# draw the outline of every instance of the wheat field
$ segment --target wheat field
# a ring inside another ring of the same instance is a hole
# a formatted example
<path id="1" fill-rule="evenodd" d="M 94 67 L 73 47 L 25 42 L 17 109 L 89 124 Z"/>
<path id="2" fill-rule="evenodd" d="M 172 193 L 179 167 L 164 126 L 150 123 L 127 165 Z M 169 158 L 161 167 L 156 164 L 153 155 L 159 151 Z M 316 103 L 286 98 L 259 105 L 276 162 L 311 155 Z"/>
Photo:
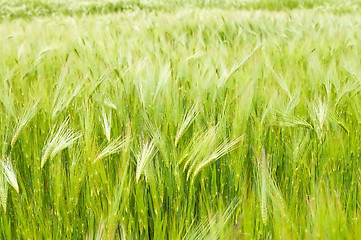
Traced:
<path id="1" fill-rule="evenodd" d="M 361 3 L 357 1 L 275 0 L 242 1 L 222 0 L 89 1 L 61 0 L 7 0 L 0 3 L 0 239 L 357 239 L 361 237 L 361 165 L 361 67 Z"/>

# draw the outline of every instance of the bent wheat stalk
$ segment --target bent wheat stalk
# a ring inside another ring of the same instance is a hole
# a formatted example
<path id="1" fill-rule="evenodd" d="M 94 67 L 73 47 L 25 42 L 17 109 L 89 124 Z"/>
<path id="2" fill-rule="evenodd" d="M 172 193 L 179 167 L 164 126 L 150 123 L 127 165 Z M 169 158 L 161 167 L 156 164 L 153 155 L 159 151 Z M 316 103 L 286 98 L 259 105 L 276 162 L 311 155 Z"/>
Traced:
<path id="1" fill-rule="evenodd" d="M 112 141 L 105 147 L 104 148 L 98 155 L 95 159 L 93 163 L 94 163 L 106 157 L 116 153 L 120 151 L 120 150 L 123 146 L 125 142 L 125 140 L 122 140 L 121 137 L 118 137 L 118 138 Z"/>
<path id="2" fill-rule="evenodd" d="M 21 132 L 24 128 L 31 120 L 36 114 L 37 113 L 40 99 L 38 99 L 36 103 L 32 106 L 29 106 L 25 111 L 23 114 L 19 119 L 17 124 L 15 128 L 15 132 L 11 141 L 11 146 L 12 148 L 15 144 Z"/>
<path id="3" fill-rule="evenodd" d="M 75 141 L 81 137 L 82 136 L 80 132 L 75 132 L 70 128 L 68 128 L 68 126 L 69 118 L 67 118 L 61 125 L 58 129 L 58 130 L 55 134 L 51 133 L 48 141 L 44 148 L 44 153 L 41 159 L 41 168 L 43 167 L 49 158 L 52 159 L 54 158 L 56 154 L 75 143 Z"/>

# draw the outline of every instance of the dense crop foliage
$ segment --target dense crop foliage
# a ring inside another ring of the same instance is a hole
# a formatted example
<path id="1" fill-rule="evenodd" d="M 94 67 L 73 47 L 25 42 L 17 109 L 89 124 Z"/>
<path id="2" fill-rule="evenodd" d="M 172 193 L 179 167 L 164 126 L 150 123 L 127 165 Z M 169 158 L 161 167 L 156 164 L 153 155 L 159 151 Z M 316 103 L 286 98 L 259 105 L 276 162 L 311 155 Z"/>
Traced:
<path id="1" fill-rule="evenodd" d="M 151 12 L 139 8 L 112 14 L 68 14 L 62 10 L 53 16 L 18 18 L 19 12 L 36 5 L 25 5 L 23 10 L 2 5 L 5 16 L 0 24 L 0 137 L 1 162 L 0 183 L 0 236 L 7 239 L 218 239 L 350 239 L 361 235 L 360 193 L 361 85 L 361 19 L 355 11 L 357 5 L 344 5 L 347 13 L 335 12 L 336 7 L 331 2 L 306 6 L 299 1 L 293 1 L 298 9 L 293 8 L 290 1 L 282 1 L 281 11 L 228 9 L 152 8 Z M 271 6 L 277 1 L 263 1 Z"/>

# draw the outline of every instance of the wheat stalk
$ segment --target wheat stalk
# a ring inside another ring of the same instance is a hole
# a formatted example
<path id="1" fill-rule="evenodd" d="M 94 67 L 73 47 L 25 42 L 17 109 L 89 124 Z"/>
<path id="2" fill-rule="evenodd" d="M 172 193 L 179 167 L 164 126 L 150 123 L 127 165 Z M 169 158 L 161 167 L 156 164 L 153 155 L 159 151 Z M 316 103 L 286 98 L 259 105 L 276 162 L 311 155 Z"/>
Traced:
<path id="1" fill-rule="evenodd" d="M 56 132 L 55 134 L 51 133 L 46 145 L 45 146 L 43 151 L 43 155 L 41 159 L 41 167 L 43 167 L 48 159 L 53 159 L 55 156 L 57 154 L 66 148 L 70 146 L 75 143 L 75 141 L 81 137 L 82 136 L 80 132 L 75 132 L 70 128 L 68 127 L 69 119 L 68 117 L 60 126 Z"/>
<path id="2" fill-rule="evenodd" d="M 6 179 L 4 175 L 5 174 L 0 174 L 0 198 L 1 204 L 4 210 L 5 213 L 6 211 L 7 200 L 8 192 L 8 184 Z"/>
<path id="3" fill-rule="evenodd" d="M 138 182 L 149 160 L 153 158 L 156 153 L 157 150 L 156 150 L 154 141 L 153 140 L 150 142 L 148 142 L 144 144 L 140 152 L 141 153 L 138 153 L 136 157 L 137 161 L 136 176 L 136 181 Z"/>
<path id="4" fill-rule="evenodd" d="M 98 156 L 95 158 L 94 163 L 106 157 L 116 153 L 120 151 L 120 150 L 123 146 L 125 142 L 125 140 L 122 140 L 121 137 L 117 137 L 119 138 L 115 139 L 108 144 L 98 155 Z"/>
<path id="5" fill-rule="evenodd" d="M 10 159 L 5 158 L 1 163 L 1 169 L 4 175 L 7 182 L 15 189 L 18 194 L 19 192 L 19 188 L 17 180 L 16 173 L 11 163 Z"/>
<path id="6" fill-rule="evenodd" d="M 194 178 L 193 179 L 197 176 L 200 171 L 211 163 L 215 161 L 228 153 L 236 149 L 237 148 L 237 144 L 241 142 L 244 139 L 245 135 L 243 135 L 230 141 L 229 139 L 226 139 L 223 143 L 219 145 L 215 151 L 207 158 L 205 159 L 200 163 L 198 165 L 194 171 L 192 177 Z M 190 173 L 190 170 L 189 172 L 187 177 L 189 177 Z"/>
<path id="7" fill-rule="evenodd" d="M 176 147 L 180 139 L 185 131 L 191 124 L 195 119 L 199 113 L 201 109 L 199 102 L 196 102 L 188 111 L 185 115 L 181 124 L 179 128 L 178 129 L 175 139 L 175 145 Z"/>
<path id="8" fill-rule="evenodd" d="M 36 103 L 33 105 L 28 107 L 23 114 L 19 119 L 17 124 L 15 128 L 15 132 L 11 141 L 11 146 L 12 148 L 15 144 L 21 132 L 24 128 L 31 120 L 36 114 L 37 113 L 40 99 L 38 99 Z"/>
<path id="9" fill-rule="evenodd" d="M 111 139 L 111 111 L 110 113 L 107 117 L 107 115 L 103 107 L 102 112 L 102 118 L 101 125 L 105 135 L 108 141 L 109 143 Z"/>

